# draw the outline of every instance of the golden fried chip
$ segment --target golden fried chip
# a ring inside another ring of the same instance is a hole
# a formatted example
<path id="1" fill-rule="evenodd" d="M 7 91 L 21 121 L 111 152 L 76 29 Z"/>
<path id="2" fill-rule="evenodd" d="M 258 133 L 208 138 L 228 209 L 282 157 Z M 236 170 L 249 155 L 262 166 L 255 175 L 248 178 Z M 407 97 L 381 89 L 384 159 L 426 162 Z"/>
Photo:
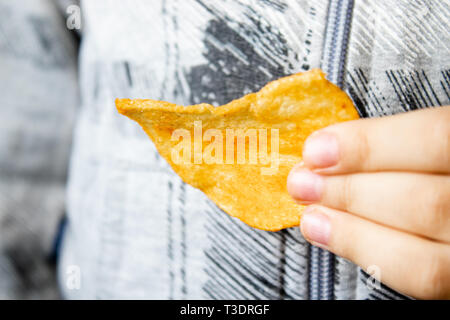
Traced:
<path id="1" fill-rule="evenodd" d="M 199 104 L 186 107 L 162 101 L 144 100 L 116 99 L 116 105 L 119 112 L 138 122 L 153 141 L 160 154 L 169 162 L 175 172 L 187 183 L 201 190 L 222 209 L 232 216 L 255 228 L 272 231 L 299 225 L 302 207 L 294 202 L 287 192 L 286 181 L 289 171 L 294 165 L 302 160 L 302 147 L 306 138 L 314 131 L 334 123 L 358 118 L 358 114 L 348 96 L 336 86 L 326 80 L 323 72 L 317 68 L 308 72 L 295 74 L 269 83 L 258 92 L 249 94 L 220 107 L 215 107 L 208 104 Z"/>

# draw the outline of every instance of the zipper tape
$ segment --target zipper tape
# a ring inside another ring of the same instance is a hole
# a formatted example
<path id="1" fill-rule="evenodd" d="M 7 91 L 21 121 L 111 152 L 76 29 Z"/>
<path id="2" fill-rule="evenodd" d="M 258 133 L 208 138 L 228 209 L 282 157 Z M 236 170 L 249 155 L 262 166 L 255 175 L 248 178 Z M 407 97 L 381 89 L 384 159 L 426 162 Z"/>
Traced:
<path id="1" fill-rule="evenodd" d="M 328 10 L 321 67 L 323 71 L 327 73 L 327 79 L 342 88 L 348 44 L 354 0 L 330 0 Z M 313 300 L 327 300 L 334 299 L 334 279 L 335 257 L 332 253 L 314 246 L 310 245 L 309 250 L 309 298 Z"/>

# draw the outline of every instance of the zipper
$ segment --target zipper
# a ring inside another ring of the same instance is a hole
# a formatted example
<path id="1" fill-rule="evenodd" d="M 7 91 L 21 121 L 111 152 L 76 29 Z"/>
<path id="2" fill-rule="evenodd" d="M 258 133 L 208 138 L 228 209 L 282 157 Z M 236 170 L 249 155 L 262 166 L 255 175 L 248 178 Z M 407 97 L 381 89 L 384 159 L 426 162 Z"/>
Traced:
<path id="1" fill-rule="evenodd" d="M 329 4 L 327 18 L 323 52 L 321 64 L 321 68 L 327 75 L 328 80 L 342 88 L 344 83 L 343 79 L 344 75 L 347 50 L 354 0 L 331 0 Z M 334 281 L 335 257 L 332 253 L 317 247 L 309 245 L 309 298 L 313 300 L 329 300 L 334 299 Z"/>

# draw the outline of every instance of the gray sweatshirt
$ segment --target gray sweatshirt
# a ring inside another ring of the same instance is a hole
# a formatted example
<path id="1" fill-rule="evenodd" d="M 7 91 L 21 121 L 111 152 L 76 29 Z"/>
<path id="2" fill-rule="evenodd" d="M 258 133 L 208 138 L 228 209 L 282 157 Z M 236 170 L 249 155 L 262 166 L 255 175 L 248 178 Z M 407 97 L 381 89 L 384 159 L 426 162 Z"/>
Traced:
<path id="1" fill-rule="evenodd" d="M 74 132 L 66 197 L 67 223 L 64 229 L 59 261 L 59 285 L 65 298 L 210 299 L 400 299 L 405 297 L 378 282 L 384 276 L 372 270 L 361 270 L 350 262 L 308 244 L 296 228 L 273 232 L 256 230 L 227 215 L 201 192 L 182 182 L 165 161 L 139 126 L 117 113 L 113 102 L 116 97 L 157 99 L 185 105 L 203 102 L 220 105 L 259 89 L 268 82 L 283 76 L 320 67 L 328 74 L 328 78 L 348 93 L 362 117 L 377 117 L 426 107 L 450 104 L 450 38 L 447 25 L 450 17 L 449 1 L 255 0 L 250 1 L 171 0 L 133 1 L 105 0 L 81 2 L 82 23 L 79 68 L 80 100 Z"/>

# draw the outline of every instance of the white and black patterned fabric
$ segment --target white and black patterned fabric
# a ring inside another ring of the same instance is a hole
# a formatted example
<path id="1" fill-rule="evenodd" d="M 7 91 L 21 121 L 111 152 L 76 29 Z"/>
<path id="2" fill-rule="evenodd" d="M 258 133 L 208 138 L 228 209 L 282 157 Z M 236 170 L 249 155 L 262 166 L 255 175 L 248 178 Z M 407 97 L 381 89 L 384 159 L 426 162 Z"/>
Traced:
<path id="1" fill-rule="evenodd" d="M 84 2 L 85 26 L 81 56 L 81 78 L 83 105 L 76 132 L 68 196 L 69 220 L 62 267 L 71 264 L 80 265 L 86 277 L 82 291 L 64 291 L 67 297 L 117 298 L 122 297 L 160 298 L 263 299 L 306 299 L 311 297 L 309 249 L 297 228 L 271 233 L 252 229 L 225 214 L 200 192 L 181 182 L 164 161 L 138 126 L 117 114 L 114 107 L 114 97 L 148 97 L 184 104 L 206 102 L 219 105 L 258 89 L 269 81 L 285 75 L 322 66 L 324 36 L 334 28 L 328 25 L 330 2 L 324 1 L 154 1 L 151 6 L 145 1 L 136 1 L 131 5 L 120 1 Z M 381 116 L 418 108 L 448 103 L 449 38 L 445 28 L 449 10 L 448 3 L 396 1 L 376 2 L 362 1 L 351 4 L 347 57 L 342 72 L 343 85 L 354 101 L 362 116 Z M 381 290 L 376 294 L 366 287 L 366 277 L 352 264 L 337 258 L 332 286 L 333 298 L 404 298 Z"/>
<path id="2" fill-rule="evenodd" d="M 72 129 L 78 102 L 77 57 L 77 41 L 65 26 L 65 21 L 54 3 L 46 0 L 24 0 L 18 1 L 0 0 L 0 207 L 0 299 L 47 299 L 59 297 L 53 264 L 49 260 L 53 241 L 60 217 L 64 214 L 66 178 L 72 134 Z"/>
<path id="3" fill-rule="evenodd" d="M 76 87 L 72 79 L 78 75 L 74 67 L 59 66 L 65 77 L 57 81 L 57 89 L 42 81 L 40 92 L 51 92 L 67 109 L 58 109 L 49 114 L 65 120 L 62 132 L 55 128 L 53 137 L 70 137 L 71 106 L 79 104 L 73 138 L 66 202 L 67 220 L 59 263 L 59 284 L 64 298 L 249 299 L 407 299 L 382 284 L 378 290 L 368 286 L 369 276 L 348 261 L 310 248 L 296 227 L 274 233 L 256 230 L 225 214 L 201 192 L 183 183 L 160 156 L 140 127 L 117 113 L 113 102 L 116 97 L 161 99 L 184 105 L 202 102 L 220 105 L 260 88 L 267 82 L 286 75 L 319 67 L 327 70 L 331 79 L 350 95 L 362 117 L 375 117 L 450 103 L 450 42 L 447 25 L 450 9 L 449 1 L 255 0 L 134 0 L 130 0 L 82 1 L 81 12 L 83 20 L 78 74 L 81 98 L 64 90 Z M 0 238 L 2 272 L 13 282 L 8 275 L 14 273 L 4 240 Z M 74 265 L 81 271 L 81 288 L 74 289 L 67 285 L 68 271 Z M 62 210 L 61 205 L 43 208 L 41 215 L 59 216 Z M 17 201 L 12 212 L 30 210 L 35 204 Z M 3 194 L 16 197 L 23 192 L 5 185 Z M 37 150 L 53 160 L 60 159 L 38 144 Z M 45 189 L 41 193 L 52 200 L 59 199 Z M 10 88 L 11 99 L 19 94 L 17 88 Z M 9 136 L 9 142 L 17 138 L 17 133 Z M 31 146 L 36 138 L 30 134 Z M 46 181 L 38 176 L 36 183 Z M 61 191 L 62 177 L 57 184 Z M 0 18 L 0 30 L 5 30 Z"/>

